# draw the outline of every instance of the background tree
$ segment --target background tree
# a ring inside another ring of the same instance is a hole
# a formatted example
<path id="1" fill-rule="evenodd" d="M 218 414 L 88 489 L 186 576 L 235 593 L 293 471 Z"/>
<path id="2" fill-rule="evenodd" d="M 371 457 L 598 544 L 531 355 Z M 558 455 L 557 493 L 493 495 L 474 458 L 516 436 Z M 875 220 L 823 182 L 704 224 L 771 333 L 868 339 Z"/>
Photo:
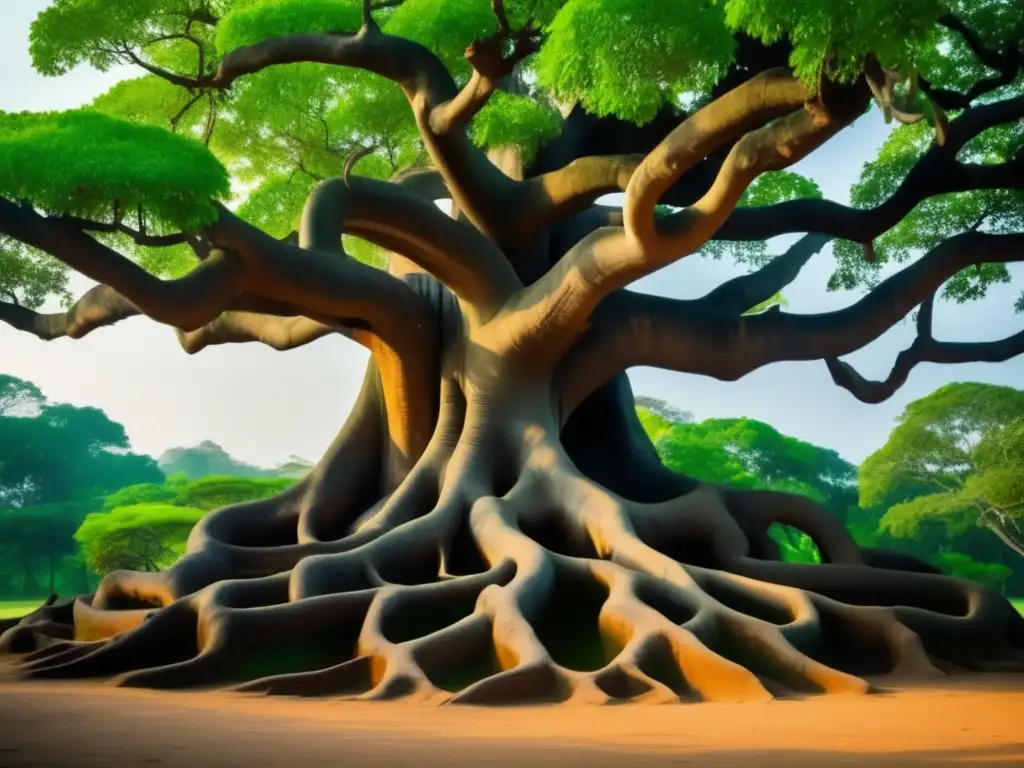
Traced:
<path id="1" fill-rule="evenodd" d="M 182 474 L 193 480 L 213 475 L 221 475 L 239 477 L 301 477 L 313 467 L 309 462 L 299 457 L 293 456 L 276 468 L 268 469 L 257 467 L 233 458 L 220 446 L 210 441 L 205 441 L 191 448 L 173 448 L 166 451 L 159 457 L 158 462 L 161 469 L 168 477 L 178 474 Z"/>
<path id="2" fill-rule="evenodd" d="M 834 451 L 816 446 L 779 433 L 770 425 L 751 419 L 709 419 L 699 423 L 674 418 L 671 410 L 660 408 L 658 413 L 640 406 L 637 414 L 667 467 L 680 472 L 685 471 L 700 481 L 735 488 L 775 490 L 802 495 L 825 505 L 834 516 L 845 522 L 847 511 L 857 504 L 857 468 L 844 460 Z M 768 531 L 781 548 L 785 560 L 801 562 L 820 562 L 820 556 L 812 540 L 797 529 L 775 524 Z"/>
<path id="3" fill-rule="evenodd" d="M 99 409 L 49 403 L 35 385 L 10 376 L 0 376 L 0 554 L 13 572 L 1 594 L 30 597 L 53 593 L 66 578 L 82 585 L 81 565 L 65 559 L 75 554 L 74 532 L 101 495 L 128 483 L 162 481 L 164 477 L 151 457 L 132 454 L 123 426 L 112 421 Z"/>
<path id="4" fill-rule="evenodd" d="M 20 584 L 10 584 L 3 593 L 14 596 L 33 597 L 56 592 L 58 575 L 68 564 L 62 560 L 75 552 L 74 532 L 89 511 L 90 502 L 82 500 L 72 502 L 56 503 L 0 509 L 0 556 L 20 572 Z"/>
<path id="5" fill-rule="evenodd" d="M 991 589 L 937 576 L 916 559 L 859 548 L 836 518 L 809 498 L 775 491 L 722 489 L 665 468 L 638 422 L 624 371 L 639 364 L 732 380 L 777 361 L 825 360 L 836 382 L 869 402 L 891 395 L 918 362 L 1002 361 L 1024 350 L 1024 333 L 991 343 L 947 344 L 931 337 L 931 306 L 938 293 L 961 301 L 981 295 L 1023 256 L 1021 30 L 1014 2 L 843 2 L 531 0 L 169 0 L 113 6 L 93 0 L 58 0 L 33 25 L 31 51 L 38 70 L 55 76 L 80 63 L 133 63 L 145 72 L 77 112 L 0 116 L 0 231 L 22 263 L 42 251 L 98 283 L 64 312 L 43 316 L 21 302 L 34 284 L 27 277 L 1 312 L 6 322 L 44 338 L 73 337 L 139 314 L 176 328 L 186 351 L 253 340 L 286 350 L 338 332 L 370 348 L 373 359 L 351 418 L 316 469 L 276 497 L 216 510 L 193 528 L 186 555 L 162 574 L 114 572 L 74 610 L 74 637 L 117 642 L 58 647 L 28 664 L 32 676 L 125 672 L 125 685 L 180 685 L 236 677 L 268 654 L 303 667 L 250 683 L 271 692 L 359 692 L 388 697 L 416 691 L 475 702 L 531 697 L 676 697 L 684 687 L 706 698 L 766 697 L 759 673 L 784 687 L 867 691 L 859 672 L 1021 664 L 1024 629 L 1008 602 Z M 866 112 L 872 100 L 901 125 L 855 189 L 853 209 L 824 200 L 815 184 L 787 170 Z M 840 312 L 801 315 L 764 307 L 830 239 L 838 242 L 834 287 L 867 287 L 867 295 Z M 681 301 L 629 292 L 628 284 L 700 251 L 738 261 L 740 274 L 700 299 Z M 920 305 L 917 339 L 884 382 L 869 382 L 839 359 L 873 341 Z M 33 648 L 47 632 L 70 633 L 70 607 L 49 607 L 5 636 L 4 646 Z M 796 526 L 813 538 L 824 564 L 783 563 L 767 529 L 776 522 Z M 805 233 L 785 254 L 769 254 L 769 237 Z M 226 207 L 232 176 L 249 192 L 234 211 Z M 594 204 L 609 192 L 625 193 L 621 210 Z"/>
<path id="6" fill-rule="evenodd" d="M 1012 388 L 981 384 L 950 384 L 908 405 L 885 446 L 865 460 L 860 469 L 861 504 L 865 506 L 881 505 L 889 509 L 881 520 L 881 527 L 897 537 L 909 538 L 918 535 L 922 525 L 937 524 L 954 533 L 975 525 L 988 529 L 1013 550 L 1024 557 L 1024 392 Z"/>
<path id="7" fill-rule="evenodd" d="M 105 574 L 120 569 L 151 572 L 169 566 L 183 554 L 190 530 L 205 515 L 205 510 L 179 506 L 152 504 L 141 504 L 88 515 L 74 534 L 75 540 L 81 545 L 86 563 L 94 573 Z"/>

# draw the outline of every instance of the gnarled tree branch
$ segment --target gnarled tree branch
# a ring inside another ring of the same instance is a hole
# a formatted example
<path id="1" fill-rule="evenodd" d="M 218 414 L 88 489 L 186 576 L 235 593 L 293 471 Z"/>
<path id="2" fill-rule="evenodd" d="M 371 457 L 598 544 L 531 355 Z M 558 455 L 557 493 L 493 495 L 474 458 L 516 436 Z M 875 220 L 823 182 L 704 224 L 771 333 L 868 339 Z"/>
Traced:
<path id="1" fill-rule="evenodd" d="M 561 364 L 563 420 L 591 392 L 619 372 L 635 366 L 649 366 L 710 376 L 723 380 L 735 380 L 763 366 L 781 361 L 806 361 L 833 358 L 848 354 L 875 340 L 957 272 L 976 264 L 1024 261 L 1024 234 L 996 235 L 970 231 L 948 239 L 914 263 L 888 278 L 855 304 L 835 312 L 806 315 L 773 312 L 755 316 L 730 317 L 709 315 L 699 301 L 683 301 L 620 291 L 607 298 L 595 313 L 590 329 Z"/>
<path id="2" fill-rule="evenodd" d="M 475 40 L 466 50 L 465 57 L 474 70 L 471 78 L 455 98 L 430 110 L 429 125 L 432 132 L 439 136 L 466 126 L 472 118 L 487 102 L 502 80 L 512 74 L 517 64 L 539 48 L 539 32 L 528 25 L 521 30 L 511 31 L 502 0 L 492 0 L 492 6 L 499 23 L 497 31 L 491 36 Z M 506 55 L 505 49 L 510 43 L 511 51 Z"/>
<path id="3" fill-rule="evenodd" d="M 331 252 L 339 251 L 342 233 L 351 234 L 403 255 L 434 275 L 456 293 L 483 307 L 497 305 L 521 285 L 512 268 L 501 251 L 472 227 L 448 217 L 426 198 L 404 185 L 385 183 L 363 178 L 339 179 L 324 181 L 311 194 L 304 211 L 300 234 L 301 247 Z"/>
<path id="4" fill-rule="evenodd" d="M 189 274 L 176 280 L 164 281 L 150 274 L 123 256 L 97 241 L 78 228 L 61 221 L 48 219 L 29 208 L 18 206 L 0 197 L 0 232 L 49 254 L 122 297 L 154 320 L 183 329 L 194 329 L 211 320 L 246 289 L 246 271 L 241 260 L 232 253 L 215 250 Z M 111 293 L 101 292 L 81 308 L 82 328 L 89 327 L 85 319 L 112 311 L 116 314 L 124 308 L 120 299 L 114 300 Z"/>
<path id="5" fill-rule="evenodd" d="M 521 184 L 509 213 L 522 223 L 524 230 L 522 236 L 524 240 L 553 225 L 585 210 L 603 195 L 625 190 L 634 172 L 643 160 L 643 155 L 609 155 L 580 157 L 562 168 L 527 179 Z"/>
<path id="6" fill-rule="evenodd" d="M 0 319 L 17 330 L 30 333 L 43 340 L 48 341 L 63 337 L 80 338 L 97 328 L 113 324 L 121 320 L 141 314 L 137 307 L 130 302 L 122 295 L 108 286 L 100 285 L 89 290 L 65 312 L 46 314 L 5 302 L 0 304 Z"/>
<path id="7" fill-rule="evenodd" d="M 996 341 L 982 342 L 940 342 L 934 338 L 932 328 L 935 294 L 933 293 L 920 307 L 917 324 L 917 335 L 912 345 L 899 354 L 891 371 L 884 381 L 867 380 L 849 364 L 836 358 L 826 358 L 826 363 L 834 382 L 847 390 L 860 401 L 872 404 L 883 402 L 897 392 L 906 382 L 912 370 L 920 363 L 926 362 L 948 364 L 979 362 L 1002 362 L 1024 353 L 1024 331 Z"/>
<path id="8" fill-rule="evenodd" d="M 1024 96 L 974 108 L 950 123 L 947 140 L 943 146 L 933 145 L 914 166 L 897 189 L 885 202 L 874 208 L 855 209 L 827 200 L 799 200 L 759 207 L 747 207 L 735 209 L 715 235 L 715 239 L 748 241 L 765 239 L 798 232 L 816 232 L 857 242 L 868 242 L 892 228 L 923 200 L 946 193 L 991 189 L 1024 189 L 1024 166 L 1018 161 L 990 165 L 958 162 L 955 156 L 968 142 L 990 128 L 1024 118 Z"/>
<path id="9" fill-rule="evenodd" d="M 627 188 L 624 210 L 625 230 L 642 243 L 654 246 L 660 239 L 655 224 L 655 207 L 670 186 L 711 152 L 774 119 L 800 109 L 809 98 L 808 90 L 787 69 L 773 69 L 744 83 L 695 113 L 671 133 L 644 160 L 633 175 Z"/>
<path id="10" fill-rule="evenodd" d="M 942 109 L 953 110 L 970 109 L 977 99 L 1000 88 L 1011 84 L 1016 80 L 1022 61 L 1021 50 L 1012 42 L 1005 52 L 1001 53 L 987 46 L 981 38 L 961 20 L 953 14 L 947 14 L 940 18 L 939 23 L 960 35 L 979 61 L 997 74 L 974 83 L 966 93 L 944 88 L 936 88 L 926 80 L 919 78 L 920 86 Z"/>
<path id="11" fill-rule="evenodd" d="M 784 254 L 775 257 L 763 267 L 753 273 L 735 278 L 723 284 L 706 295 L 699 301 L 711 312 L 726 315 L 739 315 L 770 299 L 795 280 L 805 264 L 833 239 L 826 235 L 805 235 Z"/>
<path id="12" fill-rule="evenodd" d="M 627 189 L 624 229 L 601 229 L 584 239 L 541 279 L 521 292 L 509 306 L 524 328 L 537 327 L 537 315 L 544 318 L 545 339 L 556 356 L 561 354 L 574 342 L 591 312 L 609 293 L 701 248 L 728 217 L 749 185 L 762 172 L 784 168 L 808 154 L 856 117 L 866 104 L 867 96 L 855 88 L 848 101 L 829 111 L 819 105 L 803 105 L 808 94 L 802 84 L 786 72 L 773 71 L 750 80 L 698 112 L 675 131 L 650 155 L 632 176 Z M 690 208 L 655 223 L 654 208 L 660 196 L 676 178 L 721 144 L 783 113 L 786 117 L 746 134 L 734 145 L 710 190 Z"/>
<path id="13" fill-rule="evenodd" d="M 458 208 L 483 232 L 496 240 L 500 240 L 504 225 L 500 201 L 514 187 L 514 182 L 491 164 L 486 155 L 470 142 L 464 130 L 452 130 L 439 135 L 430 126 L 430 115 L 433 110 L 458 98 L 460 90 L 441 60 L 425 47 L 409 40 L 384 34 L 368 14 L 364 14 L 364 26 L 355 34 L 317 34 L 284 36 L 236 49 L 225 56 L 212 76 L 198 79 L 195 85 L 226 89 L 238 78 L 272 66 L 303 62 L 313 62 L 359 68 L 387 78 L 401 86 L 411 104 L 424 143 L 438 170 L 442 173 Z"/>
<path id="14" fill-rule="evenodd" d="M 181 344 L 187 353 L 194 354 L 209 346 L 234 343 L 258 342 L 280 351 L 295 349 L 334 333 L 343 333 L 353 339 L 367 332 L 348 330 L 338 324 L 328 324 L 303 316 L 283 317 L 243 311 L 226 311 L 200 329 L 178 333 Z"/>

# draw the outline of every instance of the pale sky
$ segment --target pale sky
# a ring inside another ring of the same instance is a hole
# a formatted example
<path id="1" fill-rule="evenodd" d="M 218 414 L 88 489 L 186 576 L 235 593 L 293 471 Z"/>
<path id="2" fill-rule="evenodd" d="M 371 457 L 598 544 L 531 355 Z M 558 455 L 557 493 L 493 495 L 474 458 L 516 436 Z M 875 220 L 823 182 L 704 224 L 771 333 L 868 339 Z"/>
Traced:
<path id="1" fill-rule="evenodd" d="M 113 419 L 124 424 L 135 450 L 156 456 L 169 447 L 194 445 L 209 438 L 238 458 L 268 467 L 294 454 L 315 460 L 332 440 L 352 405 L 363 375 L 366 351 L 344 338 L 327 339 L 285 354 L 255 344 L 219 346 L 189 357 L 180 348 L 171 329 L 139 317 L 93 333 L 84 339 L 44 342 L 0 324 L 0 371 L 35 382 L 51 400 L 101 408 Z M 823 362 L 775 364 L 732 383 L 653 369 L 634 369 L 630 374 L 636 394 L 661 398 L 702 418 L 747 416 L 768 422 L 784 433 L 833 449 L 856 463 L 884 444 L 897 416 L 907 404 L 952 381 L 977 381 L 1024 387 L 1024 356 L 1003 364 L 919 365 L 901 391 L 883 405 L 864 405 L 833 384 Z M 49 0 L 0 0 L 0 111 L 69 109 L 87 102 L 132 70 L 102 73 L 83 68 L 57 79 L 40 77 L 31 67 L 28 49 L 29 24 Z M 874 111 L 794 169 L 816 180 L 827 197 L 844 203 L 862 165 L 874 155 L 889 130 Z M 940 340 L 980 341 L 1004 337 L 1024 328 L 1024 315 L 1015 315 L 1012 307 L 1024 283 L 1024 268 L 1013 264 L 1014 285 L 993 287 L 987 300 L 959 307 L 943 302 L 936 307 L 935 332 Z M 636 289 L 681 298 L 698 297 L 738 272 L 732 264 L 695 257 L 676 264 L 636 284 Z M 839 309 L 858 299 L 857 293 L 826 293 L 825 285 L 834 263 L 828 249 L 814 258 L 786 291 L 789 312 L 810 313 Z M 869 378 L 884 378 L 898 352 L 913 340 L 913 327 L 905 322 L 847 359 Z M 76 293 L 89 288 L 87 280 L 75 279 Z"/>

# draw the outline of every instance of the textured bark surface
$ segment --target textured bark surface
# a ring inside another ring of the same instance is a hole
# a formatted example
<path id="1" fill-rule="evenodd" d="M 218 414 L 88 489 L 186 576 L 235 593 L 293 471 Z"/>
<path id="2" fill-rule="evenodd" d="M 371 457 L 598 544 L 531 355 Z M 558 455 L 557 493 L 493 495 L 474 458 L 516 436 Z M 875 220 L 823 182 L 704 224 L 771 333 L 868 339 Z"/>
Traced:
<path id="1" fill-rule="evenodd" d="M 433 437 L 402 478 L 384 470 L 409 463 L 390 433 L 383 404 L 388 387 L 372 362 L 355 409 L 330 451 L 310 475 L 277 498 L 225 508 L 209 515 L 193 531 L 186 556 L 165 573 L 111 573 L 95 594 L 47 606 L 7 628 L 0 640 L 5 651 L 27 654 L 21 669 L 26 677 L 112 677 L 120 685 L 155 687 L 219 686 L 286 695 L 335 695 L 365 698 L 419 697 L 431 701 L 473 702 L 762 699 L 792 692 L 868 692 L 864 675 L 937 676 L 956 670 L 1020 669 L 1024 660 L 1024 622 L 997 592 L 932 573 L 893 569 L 915 565 L 860 552 L 838 520 L 808 499 L 770 492 L 737 492 L 700 484 L 665 469 L 636 421 L 627 380 L 618 379 L 595 394 L 560 431 L 549 391 L 497 365 L 460 371 L 454 361 L 467 359 L 466 340 L 456 333 L 444 356 Z M 826 565 L 779 563 L 766 530 L 773 521 L 793 525 L 813 536 Z"/>
<path id="2" fill-rule="evenodd" d="M 710 102 L 688 118 L 664 114 L 647 130 L 631 129 L 571 112 L 564 135 L 525 169 L 517 152 L 483 153 L 467 139 L 465 124 L 534 42 L 503 27 L 468 53 L 475 73 L 463 90 L 427 48 L 381 33 L 367 6 L 359 34 L 287 36 L 233 51 L 197 87 L 216 89 L 266 67 L 306 60 L 362 68 L 397 81 L 406 93 L 434 168 L 404 174 L 389 183 L 345 176 L 321 183 L 310 196 L 297 236 L 277 241 L 221 208 L 217 221 L 193 237 L 202 264 L 179 280 L 158 280 L 87 234 L 101 224 L 50 217 L 0 198 L 0 232 L 49 253 L 100 284 L 65 313 L 48 316 L 0 304 L 0 320 L 43 338 L 75 337 L 140 313 L 174 328 L 190 354 L 214 344 L 258 341 L 283 351 L 341 332 L 373 354 L 355 408 L 328 452 L 308 476 L 277 497 L 216 510 L 196 525 L 183 558 L 164 573 L 111 572 L 95 593 L 45 606 L 23 619 L 0 624 L 0 650 L 23 655 L 20 672 L 27 677 L 98 677 L 151 688 L 219 686 L 266 693 L 467 702 L 763 699 L 796 691 L 864 693 L 868 676 L 931 677 L 963 670 L 1024 670 L 1024 619 L 994 590 L 944 576 L 912 557 L 860 549 L 835 517 L 807 498 L 774 492 L 742 492 L 703 484 L 663 467 L 638 421 L 625 369 L 646 364 L 728 380 L 785 360 L 827 360 L 836 381 L 864 400 L 891 395 L 918 361 L 1002 359 L 1021 351 L 1019 335 L 994 345 L 945 345 L 930 338 L 930 298 L 943 282 L 967 266 L 1024 260 L 1024 235 L 971 232 L 953 237 L 843 311 L 819 315 L 743 314 L 790 283 L 830 237 L 874 238 L 927 196 L 968 188 L 1021 187 L 1020 169 L 960 164 L 955 153 L 980 132 L 1024 113 L 1021 99 L 974 108 L 950 123 L 945 143 L 927 151 L 889 204 L 859 212 L 819 200 L 735 210 L 739 198 L 760 173 L 793 165 L 863 113 L 870 94 L 865 81 L 809 94 L 769 49 L 729 74 Z M 711 238 L 759 239 L 790 232 L 812 232 L 784 255 L 696 300 L 672 300 L 627 292 L 626 285 L 698 250 Z M 886 382 L 868 382 L 837 359 L 868 344 L 923 302 L 921 337 Z M 767 530 L 775 522 L 797 527 L 815 540 L 824 565 L 785 564 Z M 342 234 L 358 236 L 394 252 L 387 272 L 355 262 L 341 249 Z M 609 191 L 626 192 L 622 212 L 593 205 Z M 686 209 L 656 218 L 658 202 L 680 202 Z M 444 196 L 455 203 L 450 217 L 433 203 Z"/>

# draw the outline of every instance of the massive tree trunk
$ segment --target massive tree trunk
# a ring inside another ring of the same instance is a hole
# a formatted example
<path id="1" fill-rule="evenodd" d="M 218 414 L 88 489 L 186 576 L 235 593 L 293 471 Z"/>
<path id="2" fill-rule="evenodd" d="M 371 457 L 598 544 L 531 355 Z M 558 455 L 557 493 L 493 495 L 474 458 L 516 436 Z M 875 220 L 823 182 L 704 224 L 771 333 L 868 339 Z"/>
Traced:
<path id="1" fill-rule="evenodd" d="M 402 385 L 371 361 L 356 407 L 332 447 L 310 475 L 276 498 L 224 508 L 207 516 L 193 531 L 186 556 L 164 573 L 115 572 L 107 576 L 96 593 L 43 609 L 3 634 L 5 650 L 31 652 L 23 670 L 28 677 L 113 676 L 122 685 L 169 687 L 216 684 L 279 694 L 332 694 L 372 698 L 403 696 L 470 702 L 580 699 L 598 702 L 635 698 L 759 699 L 794 691 L 865 692 L 864 674 L 936 675 L 956 668 L 989 669 L 1021 662 L 1021 624 L 1000 596 L 983 587 L 933 574 L 871 567 L 837 520 L 808 500 L 784 494 L 732 491 L 701 484 L 665 469 L 637 422 L 627 378 L 619 377 L 592 394 L 561 427 L 552 374 L 509 362 L 515 355 L 462 315 L 454 298 L 419 277 L 421 293 L 434 295 L 441 349 L 437 378 L 417 383 L 432 390 L 432 436 L 417 457 L 404 453 L 405 439 L 386 406 L 388 394 Z M 815 539 L 826 565 L 780 563 L 766 528 L 775 521 L 799 527 Z"/>
<path id="2" fill-rule="evenodd" d="M 864 399 L 878 397 L 918 361 L 1004 359 L 1021 350 L 1016 336 L 998 346 L 941 344 L 930 337 L 930 311 L 918 322 L 922 337 L 889 382 L 868 382 L 836 359 L 876 339 L 966 266 L 1021 260 L 1024 235 L 971 232 L 952 238 L 840 313 L 743 315 L 781 290 L 831 236 L 871 238 L 898 220 L 902 207 L 963 182 L 956 151 L 982 130 L 1017 116 L 1006 109 L 984 106 L 951 123 L 945 145 L 927 152 L 918 166 L 942 173 L 933 185 L 914 175 L 886 210 L 854 211 L 823 202 L 734 211 L 741 194 L 760 173 L 794 164 L 863 113 L 869 93 L 864 81 L 812 95 L 786 70 L 750 73 L 655 144 L 638 135 L 643 156 L 590 153 L 583 143 L 526 171 L 505 157 L 500 168 L 468 141 L 464 125 L 516 62 L 472 60 L 476 73 L 463 92 L 428 50 L 379 32 L 367 6 L 360 35 L 294 35 L 236 50 L 196 87 L 221 88 L 266 66 L 310 60 L 369 69 L 403 85 L 435 169 L 409 174 L 391 184 L 347 176 L 322 183 L 308 201 L 297 243 L 276 241 L 225 211 L 204 232 L 204 262 L 185 279 L 154 279 L 74 226 L 0 199 L 0 232 L 48 252 L 101 283 L 66 313 L 44 317 L 18 307 L 0 307 L 0 319 L 45 338 L 76 336 L 139 313 L 175 327 L 189 353 L 211 344 L 256 341 L 284 350 L 339 332 L 370 348 L 372 359 L 353 412 L 325 456 L 305 478 L 275 498 L 219 509 L 196 525 L 183 558 L 164 573 L 111 572 L 95 592 L 2 625 L 1 649 L 28 654 L 21 669 L 28 677 L 110 677 L 123 685 L 166 687 L 215 684 L 278 694 L 332 694 L 370 698 L 405 696 L 476 703 L 536 700 L 759 699 L 792 691 L 867 692 L 866 674 L 935 676 L 958 669 L 1024 669 L 1024 621 L 996 591 L 941 575 L 914 558 L 860 549 L 836 518 L 807 498 L 781 493 L 736 491 L 700 483 L 664 468 L 638 422 L 625 370 L 645 364 L 732 380 L 774 361 L 827 359 L 836 381 Z M 701 300 L 677 301 L 629 293 L 624 286 L 698 250 L 712 236 L 759 239 L 790 232 L 818 232 L 756 272 L 730 281 Z M 815 540 L 823 565 L 785 564 L 767 531 L 774 522 L 797 527 Z M 339 244 L 346 233 L 395 251 L 388 274 L 350 260 Z M 622 212 L 592 206 L 609 191 L 626 191 Z M 656 220 L 655 205 L 672 198 L 687 209 Z M 432 203 L 441 196 L 454 200 L 456 217 L 446 216 Z"/>

